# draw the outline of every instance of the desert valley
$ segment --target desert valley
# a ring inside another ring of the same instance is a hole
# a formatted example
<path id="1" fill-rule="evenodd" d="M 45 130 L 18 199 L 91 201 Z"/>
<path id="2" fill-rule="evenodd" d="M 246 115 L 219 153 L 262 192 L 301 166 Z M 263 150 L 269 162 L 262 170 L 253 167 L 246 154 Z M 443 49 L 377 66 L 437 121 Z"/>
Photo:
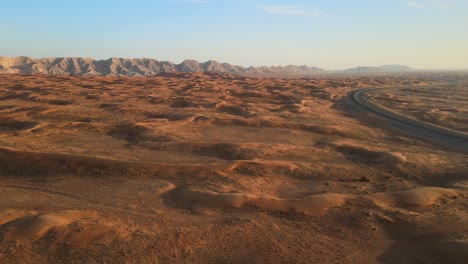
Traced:
<path id="1" fill-rule="evenodd" d="M 250 1 L 207 0 L 71 1 L 18 1 L 2 1 L 0 21 L 0 264 L 429 264 L 468 264 L 468 34 L 468 1 L 457 0 L 347 1 L 266 0 Z"/>

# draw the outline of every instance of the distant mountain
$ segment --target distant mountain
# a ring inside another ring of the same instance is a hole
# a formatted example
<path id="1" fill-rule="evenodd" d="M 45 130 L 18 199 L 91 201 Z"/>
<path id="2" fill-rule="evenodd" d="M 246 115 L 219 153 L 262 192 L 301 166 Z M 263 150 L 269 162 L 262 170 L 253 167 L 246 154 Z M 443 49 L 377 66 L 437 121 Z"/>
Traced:
<path id="1" fill-rule="evenodd" d="M 275 76 L 279 75 L 286 76 L 301 76 L 316 75 L 326 72 L 322 69 L 314 67 L 302 66 L 266 67 L 251 67 L 247 68 L 226 63 L 221 63 L 211 60 L 203 63 L 193 60 L 186 60 L 179 64 L 175 64 L 167 61 L 160 61 L 152 59 L 135 59 L 113 58 L 105 60 L 96 60 L 88 58 L 73 58 L 69 57 L 61 58 L 51 58 L 35 59 L 27 57 L 18 57 L 14 58 L 0 57 L 0 73 L 39 74 L 64 75 L 89 76 L 152 76 L 159 73 L 182 72 L 202 72 L 207 71 L 247 75 L 258 75 Z"/>
<path id="2" fill-rule="evenodd" d="M 359 67 L 348 69 L 341 72 L 346 73 L 359 73 L 357 72 L 364 73 L 390 73 L 405 72 L 414 71 L 414 69 L 408 66 L 404 65 L 381 65 L 383 66 L 373 67 Z"/>

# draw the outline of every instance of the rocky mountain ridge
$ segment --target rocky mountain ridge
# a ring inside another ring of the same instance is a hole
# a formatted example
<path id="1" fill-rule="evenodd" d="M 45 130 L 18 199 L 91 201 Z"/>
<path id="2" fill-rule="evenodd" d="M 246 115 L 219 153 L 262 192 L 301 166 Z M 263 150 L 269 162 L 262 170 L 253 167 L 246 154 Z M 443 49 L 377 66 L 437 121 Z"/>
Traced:
<path id="1" fill-rule="evenodd" d="M 321 74 L 327 71 L 316 67 L 288 65 L 290 66 L 254 67 L 243 67 L 215 61 L 200 62 L 193 60 L 186 60 L 179 64 L 147 58 L 137 59 L 112 58 L 105 60 L 96 60 L 88 58 L 73 57 L 35 59 L 28 57 L 18 57 L 14 58 L 0 57 L 0 73 L 21 74 L 40 74 L 63 75 L 88 76 L 152 76 L 160 73 L 181 72 L 203 72 L 207 71 L 247 75 L 288 75 L 303 76 Z"/>
<path id="2" fill-rule="evenodd" d="M 184 72 L 190 73 L 195 72 L 212 72 L 227 73 L 241 75 L 264 76 L 313 76 L 331 74 L 371 74 L 409 72 L 415 70 L 405 65 L 386 65 L 375 67 L 360 67 L 338 71 L 328 71 L 315 67 L 290 65 L 286 66 L 274 66 L 246 67 L 234 65 L 227 63 L 222 63 L 212 60 L 204 62 L 199 62 L 195 60 L 186 60 L 179 64 L 177 64 L 167 61 L 160 61 L 153 59 L 144 58 L 138 59 L 114 58 L 110 58 L 106 60 L 97 60 L 89 58 L 73 57 L 51 58 L 34 59 L 29 57 L 17 57 L 13 58 L 0 56 L 0 74 L 38 74 L 61 75 L 88 76 L 153 76 L 161 73 Z"/>
<path id="3" fill-rule="evenodd" d="M 414 71 L 414 69 L 406 65 L 381 65 L 383 66 L 374 67 L 364 66 L 348 69 L 341 72 L 346 73 L 364 73 L 362 74 L 369 73 L 390 73 L 405 72 Z"/>

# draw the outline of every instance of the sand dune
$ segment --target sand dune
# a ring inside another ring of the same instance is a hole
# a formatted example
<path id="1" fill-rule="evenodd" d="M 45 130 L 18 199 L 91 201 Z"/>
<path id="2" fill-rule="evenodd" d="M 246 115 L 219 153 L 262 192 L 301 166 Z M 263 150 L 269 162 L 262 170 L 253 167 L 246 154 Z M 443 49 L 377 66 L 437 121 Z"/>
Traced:
<path id="1" fill-rule="evenodd" d="M 24 212 L 14 212 L 17 214 L 24 214 L 23 216 L 9 221 L 0 226 L 2 241 L 4 243 L 26 243 L 29 241 L 40 241 L 49 245 L 54 245 L 58 240 L 70 247 L 75 248 L 89 247 L 93 245 L 106 245 L 116 240 L 124 240 L 128 233 L 116 223 L 106 223 L 95 212 L 79 211 L 64 211 L 56 213 L 31 215 Z"/>
<path id="2" fill-rule="evenodd" d="M 311 215 L 320 214 L 330 208 L 342 205 L 345 200 L 346 195 L 330 194 L 325 194 L 313 196 L 298 200 L 288 200 L 271 197 L 261 197 L 249 194 L 235 193 L 222 193 L 222 194 L 210 191 L 205 191 L 190 189 L 176 191 L 173 195 L 175 202 L 178 206 L 187 207 L 229 208 L 238 208 L 244 206 L 254 206 L 260 208 L 288 213 L 297 213 L 307 215 Z"/>
<path id="3" fill-rule="evenodd" d="M 52 214 L 42 215 L 26 216 L 13 220 L 7 223 L 3 224 L 1 229 L 4 231 L 3 238 L 4 241 L 8 241 L 12 240 L 17 241 L 22 241 L 26 240 L 37 239 L 43 237 L 50 229 L 60 227 L 68 224 L 77 219 L 73 213 L 61 213 L 59 214 Z"/>
<path id="4" fill-rule="evenodd" d="M 348 158 L 352 160 L 364 160 L 382 164 L 387 165 L 405 163 L 408 159 L 400 153 L 396 152 L 380 151 L 376 150 L 354 143 L 343 141 L 336 141 L 334 142 L 329 142 L 319 143 L 319 146 L 327 146 L 343 154 Z"/>
<path id="5" fill-rule="evenodd" d="M 461 192 L 453 189 L 447 189 L 431 187 L 422 187 L 409 190 L 387 193 L 383 193 L 373 194 L 370 199 L 378 205 L 383 206 L 390 206 L 415 207 L 424 207 L 429 206 L 435 204 L 438 199 L 442 197 L 448 197 L 454 199 L 461 196 L 460 195 Z"/>
<path id="6" fill-rule="evenodd" d="M 0 83 L 0 259 L 2 263 L 209 263 L 414 263 L 438 262 L 457 263 L 466 258 L 466 186 L 467 159 L 465 155 L 441 149 L 427 143 L 393 133 L 385 123 L 354 108 L 347 98 L 349 92 L 362 87 L 435 84 L 439 77 L 431 75 L 379 76 L 360 78 L 256 78 L 209 72 L 167 72 L 148 78 L 24 75 L 2 75 Z M 84 60 L 47 60 L 57 75 L 68 62 L 80 65 L 93 62 Z M 202 65 L 187 60 L 186 71 L 222 67 L 214 62 Z M 449 118 L 464 112 L 461 106 L 436 108 Z M 381 95 L 388 104 L 399 94 Z M 397 103 L 398 107 L 409 107 L 416 101 L 405 97 L 406 106 Z M 117 65 L 124 62 L 114 58 L 109 65 Z M 115 69 L 121 75 L 131 74 L 124 69 Z M 169 71 L 170 63 L 157 64 Z M 18 63 L 33 63 L 25 58 Z M 406 91 L 421 96 L 420 91 Z"/>
<path id="7" fill-rule="evenodd" d="M 191 189 L 176 190 L 172 195 L 177 205 L 187 208 L 195 207 L 220 208 L 239 208 L 243 206 L 253 206 L 269 210 L 310 215 L 322 214 L 332 207 L 338 207 L 343 206 L 348 199 L 365 199 L 370 201 L 381 207 L 390 207 L 413 208 L 425 207 L 433 205 L 440 200 L 441 197 L 446 197 L 452 199 L 456 199 L 462 197 L 467 194 L 467 190 L 462 190 L 425 187 L 421 187 L 403 191 L 379 193 L 375 193 L 367 195 L 349 195 L 330 193 L 307 196 L 301 199 L 280 199 L 276 197 L 261 197 L 250 194 L 238 193 L 218 193 L 211 191 L 206 191 Z"/>

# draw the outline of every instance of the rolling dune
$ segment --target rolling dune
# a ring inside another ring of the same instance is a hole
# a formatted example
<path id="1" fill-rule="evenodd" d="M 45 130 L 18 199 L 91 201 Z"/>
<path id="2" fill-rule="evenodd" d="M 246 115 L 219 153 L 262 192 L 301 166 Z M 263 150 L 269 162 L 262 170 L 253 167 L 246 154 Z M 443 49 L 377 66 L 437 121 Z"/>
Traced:
<path id="1" fill-rule="evenodd" d="M 426 263 L 429 258 L 435 262 L 459 263 L 467 257 L 467 156 L 396 134 L 387 128 L 386 123 L 357 109 L 349 101 L 347 94 L 355 89 L 379 86 L 436 85 L 442 82 L 432 75 L 384 76 L 356 78 L 257 78 L 210 72 L 179 73 L 172 72 L 144 78 L 22 75 L 0 75 L 0 259 L 2 263 L 364 263 Z M 389 93 L 376 95 L 374 100 L 403 109 L 419 102 L 420 89 L 408 88 L 404 92 L 416 96 L 407 98 Z M 453 125 L 463 119 L 461 107 L 455 106 L 430 112 L 446 112 Z M 454 94 L 451 99 L 460 101 Z"/>

